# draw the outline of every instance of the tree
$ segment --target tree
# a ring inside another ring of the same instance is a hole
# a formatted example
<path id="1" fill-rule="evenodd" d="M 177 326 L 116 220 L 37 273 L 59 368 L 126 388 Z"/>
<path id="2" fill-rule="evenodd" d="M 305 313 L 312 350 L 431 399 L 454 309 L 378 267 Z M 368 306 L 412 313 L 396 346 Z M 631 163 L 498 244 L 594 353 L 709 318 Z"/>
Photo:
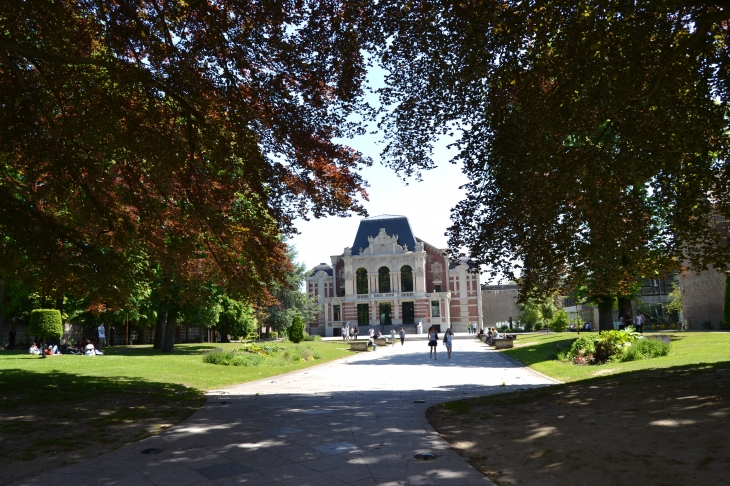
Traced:
<path id="1" fill-rule="evenodd" d="M 385 155 L 391 166 L 407 175 L 432 167 L 431 144 L 438 135 L 458 133 L 456 162 L 462 162 L 468 179 L 466 198 L 453 209 L 449 245 L 456 254 L 466 248 L 476 262 L 521 283 L 521 299 L 583 287 L 591 297 L 604 303 L 630 294 L 635 281 L 678 269 L 686 261 L 691 269 L 727 266 L 730 256 L 710 218 L 713 208 L 730 215 L 730 177 L 727 160 L 730 89 L 730 10 L 722 4 L 707 3 L 550 0 L 537 2 L 398 3 L 392 8 L 392 41 L 382 59 L 388 74 L 381 99 L 393 109 L 381 124 L 389 140 Z M 600 329 L 611 328 L 610 307 L 600 305 Z"/>
<path id="2" fill-rule="evenodd" d="M 370 27 L 372 8 L 362 2 L 338 1 L 314 5 L 296 2 L 249 4 L 240 3 L 123 1 L 112 4 L 90 0 L 3 2 L 0 8 L 0 237 L 0 261 L 23 261 L 18 270 L 24 278 L 41 274 L 43 285 L 57 293 L 70 292 L 112 305 L 123 299 L 138 278 L 152 279 L 152 269 L 159 264 L 180 282 L 207 276 L 236 296 L 249 298 L 266 293 L 269 282 L 281 282 L 289 266 L 280 234 L 293 234 L 293 218 L 365 211 L 355 198 L 367 196 L 357 169 L 370 162 L 337 141 L 361 130 L 347 118 L 356 110 L 366 109 L 361 93 L 367 63 L 360 51 L 381 34 Z M 182 294 L 182 302 L 195 297 Z"/>
<path id="3" fill-rule="evenodd" d="M 297 253 L 295 247 L 290 247 L 287 257 L 291 264 L 291 269 L 286 273 L 284 284 L 276 282 L 271 284 L 271 294 L 276 300 L 262 309 L 260 321 L 279 332 L 286 332 L 295 316 L 300 316 L 304 322 L 311 322 L 320 310 L 320 307 L 315 299 L 301 291 L 301 286 L 309 273 L 304 264 L 296 261 Z"/>
<path id="4" fill-rule="evenodd" d="M 672 289 L 668 295 L 669 302 L 663 305 L 666 311 L 672 313 L 677 313 L 681 312 L 683 308 L 682 303 L 682 291 L 678 284 L 672 281 Z M 726 303 L 727 301 L 727 293 L 726 291 Z"/>
<path id="5" fill-rule="evenodd" d="M 224 296 L 221 300 L 221 309 L 216 328 L 220 332 L 223 342 L 229 342 L 229 336 L 235 339 L 248 337 L 257 334 L 257 322 L 254 313 L 253 307 Z"/>
<path id="6" fill-rule="evenodd" d="M 304 338 L 304 323 L 300 316 L 294 316 L 288 335 L 290 340 L 295 343 L 301 342 Z"/>
<path id="7" fill-rule="evenodd" d="M 729 326 L 730 322 L 730 274 L 727 274 L 725 281 L 725 287 L 724 306 L 723 313 L 724 323 Z"/>
<path id="8" fill-rule="evenodd" d="M 41 347 L 41 356 L 45 358 L 45 353 L 44 346 L 46 338 L 50 337 L 61 338 L 63 334 L 63 325 L 60 311 L 55 309 L 36 309 L 31 312 L 28 333 L 42 338 Z"/>

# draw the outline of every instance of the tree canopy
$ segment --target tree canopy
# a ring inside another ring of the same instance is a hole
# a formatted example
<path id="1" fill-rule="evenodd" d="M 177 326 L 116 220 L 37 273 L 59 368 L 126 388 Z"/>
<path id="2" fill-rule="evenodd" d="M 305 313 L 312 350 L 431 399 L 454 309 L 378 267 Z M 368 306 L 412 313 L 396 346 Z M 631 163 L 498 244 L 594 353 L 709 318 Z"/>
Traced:
<path id="1" fill-rule="evenodd" d="M 294 233 L 293 218 L 364 211 L 354 198 L 366 195 L 357 167 L 369 163 L 351 148 L 335 141 L 360 130 L 347 116 L 365 108 L 361 97 L 366 64 L 360 50 L 370 43 L 367 6 L 357 2 L 205 2 L 61 0 L 56 2 L 31 0 L 0 4 L 0 257 L 7 280 L 19 278 L 33 287 L 60 295 L 69 290 L 107 303 L 123 302 L 141 278 L 148 278 L 156 265 L 176 281 L 212 278 L 243 299 L 265 292 L 270 281 L 282 281 L 289 265 L 280 235 Z"/>
<path id="2" fill-rule="evenodd" d="M 730 176 L 727 163 L 730 74 L 730 6 L 723 2 L 693 3 L 670 1 L 548 0 L 544 1 L 400 2 L 391 10 L 392 39 L 382 61 L 389 73 L 381 97 L 393 110 L 381 123 L 390 142 L 384 153 L 394 168 L 408 174 L 432 167 L 430 146 L 438 135 L 455 134 L 458 157 L 469 180 L 466 198 L 453 209 L 449 245 L 457 252 L 466 247 L 477 263 L 487 265 L 512 280 L 519 276 L 524 298 L 532 294 L 546 294 L 555 289 L 585 288 L 590 295 L 627 295 L 637 279 L 680 268 L 685 262 L 697 270 L 709 264 L 722 268 L 730 262 L 728 251 L 713 223 L 713 209 L 730 216 Z"/>

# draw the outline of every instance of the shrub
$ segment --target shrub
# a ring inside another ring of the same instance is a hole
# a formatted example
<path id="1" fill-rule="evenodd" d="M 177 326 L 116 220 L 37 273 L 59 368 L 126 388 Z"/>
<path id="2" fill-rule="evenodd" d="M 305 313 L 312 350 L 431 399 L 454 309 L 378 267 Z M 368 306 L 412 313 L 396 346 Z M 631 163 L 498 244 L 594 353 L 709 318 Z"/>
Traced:
<path id="1" fill-rule="evenodd" d="M 60 311 L 55 309 L 36 309 L 31 311 L 28 332 L 30 335 L 39 336 L 44 339 L 51 337 L 61 338 L 63 335 L 63 325 Z"/>
<path id="2" fill-rule="evenodd" d="M 306 333 L 304 333 L 303 341 L 306 341 L 310 342 L 315 340 L 315 337 L 310 335 Z"/>
<path id="3" fill-rule="evenodd" d="M 265 358 L 261 355 L 257 354 L 234 354 L 232 360 L 231 358 L 230 364 L 234 366 L 244 366 L 251 367 L 260 366 L 263 362 Z"/>
<path id="4" fill-rule="evenodd" d="M 228 353 L 222 350 L 216 350 L 211 352 L 210 352 L 203 355 L 203 362 L 207 363 L 219 365 L 229 365 L 233 357 L 232 353 Z"/>
<path id="5" fill-rule="evenodd" d="M 269 333 L 269 337 L 275 339 L 277 339 L 279 336 L 278 332 L 274 331 L 270 331 Z"/>
<path id="6" fill-rule="evenodd" d="M 319 335 L 315 335 L 314 337 L 314 341 L 322 341 L 322 337 Z"/>
<path id="7" fill-rule="evenodd" d="M 569 314 L 564 310 L 562 309 L 554 313 L 553 317 L 549 324 L 549 328 L 554 332 L 564 332 L 568 328 L 569 322 Z"/>
<path id="8" fill-rule="evenodd" d="M 625 350 L 621 357 L 621 361 L 633 361 L 663 356 L 666 356 L 670 350 L 670 343 L 657 339 L 639 339 L 632 343 Z"/>
<path id="9" fill-rule="evenodd" d="M 295 316 L 293 319 L 292 324 L 288 332 L 289 338 L 292 342 L 297 343 L 301 342 L 304 338 L 304 324 L 300 316 Z"/>
<path id="10" fill-rule="evenodd" d="M 507 325 L 502 325 L 500 328 L 500 332 L 505 332 L 509 331 L 509 326 Z"/>

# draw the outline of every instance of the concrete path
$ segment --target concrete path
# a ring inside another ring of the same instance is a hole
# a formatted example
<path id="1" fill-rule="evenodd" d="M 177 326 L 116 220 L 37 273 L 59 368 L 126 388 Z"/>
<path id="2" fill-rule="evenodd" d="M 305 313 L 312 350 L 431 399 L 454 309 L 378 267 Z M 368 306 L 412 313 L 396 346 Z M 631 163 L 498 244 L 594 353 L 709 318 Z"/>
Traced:
<path id="1" fill-rule="evenodd" d="M 453 358 L 447 359 L 444 347 L 439 345 L 438 360 L 429 360 L 426 341 L 413 339 L 404 346 L 385 347 L 305 370 L 212 392 L 209 402 L 187 420 L 163 433 L 98 457 L 27 480 L 19 484 L 200 485 L 242 484 L 247 486 L 414 485 L 488 485 L 493 484 L 459 457 L 425 420 L 425 410 L 432 405 L 461 398 L 551 384 L 550 380 L 518 365 L 473 339 L 455 339 Z M 431 453 L 437 458 L 427 461 L 415 459 L 419 453 Z"/>

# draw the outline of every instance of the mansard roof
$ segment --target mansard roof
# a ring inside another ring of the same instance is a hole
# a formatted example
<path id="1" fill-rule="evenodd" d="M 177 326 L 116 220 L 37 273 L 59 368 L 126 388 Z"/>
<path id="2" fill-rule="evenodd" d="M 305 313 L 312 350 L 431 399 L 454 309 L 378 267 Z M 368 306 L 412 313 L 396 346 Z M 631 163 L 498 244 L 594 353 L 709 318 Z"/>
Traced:
<path id="1" fill-rule="evenodd" d="M 410 251 L 414 251 L 416 244 L 416 240 L 407 217 L 398 215 L 382 215 L 378 216 L 365 218 L 361 220 L 352 248 L 353 255 L 359 255 L 360 248 L 365 249 L 369 246 L 368 237 L 376 237 L 379 233 L 379 231 L 382 227 L 389 236 L 398 235 L 397 244 L 403 246 L 405 243 Z"/>

